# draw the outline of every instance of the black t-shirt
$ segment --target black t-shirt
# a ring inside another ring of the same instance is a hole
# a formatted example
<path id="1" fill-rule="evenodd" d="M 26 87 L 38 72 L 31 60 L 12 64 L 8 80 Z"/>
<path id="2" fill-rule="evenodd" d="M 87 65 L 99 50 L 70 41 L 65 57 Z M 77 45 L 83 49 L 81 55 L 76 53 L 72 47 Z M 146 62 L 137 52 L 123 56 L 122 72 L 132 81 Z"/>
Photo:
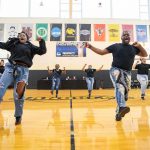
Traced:
<path id="1" fill-rule="evenodd" d="M 4 66 L 0 66 L 0 73 L 1 75 L 4 71 Z"/>
<path id="2" fill-rule="evenodd" d="M 142 64 L 137 64 L 135 68 L 136 70 L 137 68 L 138 74 L 147 75 L 148 75 L 149 70 L 150 68 L 150 64 L 144 64 L 140 63 Z"/>
<path id="3" fill-rule="evenodd" d="M 60 68 L 59 70 L 53 69 L 53 71 L 51 72 L 53 72 L 52 76 L 55 78 L 60 78 L 61 76 L 62 70 Z"/>
<path id="4" fill-rule="evenodd" d="M 131 71 L 132 67 L 132 66 L 134 62 L 135 55 L 139 53 L 140 51 L 139 49 L 131 45 L 126 45 L 122 43 L 118 43 L 116 44 L 110 45 L 110 46 L 106 48 L 111 54 L 112 52 L 113 58 L 112 67 L 115 67 L 129 71 Z"/>
<path id="5" fill-rule="evenodd" d="M 95 73 L 96 69 L 85 69 L 86 74 L 87 72 L 87 77 L 94 77 L 94 71 Z"/>

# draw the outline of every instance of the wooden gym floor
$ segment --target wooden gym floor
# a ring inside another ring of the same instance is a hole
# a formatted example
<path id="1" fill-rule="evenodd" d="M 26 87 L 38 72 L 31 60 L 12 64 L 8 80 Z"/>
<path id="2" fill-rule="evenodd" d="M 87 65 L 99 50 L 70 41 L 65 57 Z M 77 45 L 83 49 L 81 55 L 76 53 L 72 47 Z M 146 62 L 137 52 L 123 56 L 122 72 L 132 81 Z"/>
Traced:
<path id="1" fill-rule="evenodd" d="M 114 92 L 112 89 L 106 90 L 100 90 L 93 90 L 93 96 L 90 100 L 86 99 L 87 91 L 85 90 L 64 90 L 60 91 L 58 99 L 51 97 L 49 90 L 26 90 L 26 98 L 23 117 L 22 124 L 17 126 L 14 125 L 15 120 L 13 116 L 14 110 L 14 106 L 12 98 L 12 90 L 8 90 L 3 101 L 0 105 L 0 150 L 150 150 L 150 90 L 147 90 L 146 100 L 140 100 L 140 93 L 139 89 L 132 89 L 130 92 L 129 99 L 127 103 L 131 108 L 131 112 L 125 116 L 121 122 L 115 122 L 115 111 L 116 103 L 114 97 Z"/>

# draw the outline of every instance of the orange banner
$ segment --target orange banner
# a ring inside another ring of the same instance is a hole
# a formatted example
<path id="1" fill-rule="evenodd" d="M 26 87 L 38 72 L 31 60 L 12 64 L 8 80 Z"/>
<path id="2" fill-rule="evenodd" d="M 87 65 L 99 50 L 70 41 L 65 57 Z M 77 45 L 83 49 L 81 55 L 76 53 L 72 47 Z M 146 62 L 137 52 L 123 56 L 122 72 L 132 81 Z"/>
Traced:
<path id="1" fill-rule="evenodd" d="M 94 24 L 94 41 L 105 41 L 106 39 L 105 40 L 106 36 L 106 33 L 105 28 L 106 30 L 105 24 Z"/>

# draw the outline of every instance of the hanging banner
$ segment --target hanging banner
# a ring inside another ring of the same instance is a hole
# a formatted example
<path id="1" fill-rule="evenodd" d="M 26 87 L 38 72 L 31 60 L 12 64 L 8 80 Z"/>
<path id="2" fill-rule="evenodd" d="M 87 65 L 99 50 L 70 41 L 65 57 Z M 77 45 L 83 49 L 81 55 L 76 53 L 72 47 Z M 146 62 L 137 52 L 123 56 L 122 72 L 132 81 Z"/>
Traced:
<path id="1" fill-rule="evenodd" d="M 7 41 L 9 37 L 10 38 L 17 37 L 19 32 L 20 32 L 19 29 L 19 25 L 17 24 L 6 24 L 5 27 L 5 31 L 6 39 Z"/>
<path id="2" fill-rule="evenodd" d="M 50 41 L 61 41 L 62 39 L 62 24 L 51 24 L 50 27 Z"/>
<path id="3" fill-rule="evenodd" d="M 23 32 L 24 32 L 28 35 L 30 42 L 33 38 L 32 39 L 33 35 L 33 24 L 22 24 L 21 27 Z"/>
<path id="4" fill-rule="evenodd" d="M 48 35 L 48 24 L 36 24 L 36 40 L 38 36 L 39 37 L 40 37 L 46 41 L 47 41 Z"/>
<path id="5" fill-rule="evenodd" d="M 77 39 L 77 25 L 75 24 L 65 24 L 65 41 L 76 41 Z"/>
<path id="6" fill-rule="evenodd" d="M 83 42 L 58 42 L 56 45 L 56 57 L 86 57 L 86 49 Z"/>
<path id="7" fill-rule="evenodd" d="M 105 24 L 94 24 L 94 41 L 105 41 L 106 39 L 106 29 Z"/>
<path id="8" fill-rule="evenodd" d="M 147 26 L 145 25 L 136 25 L 136 37 L 138 42 L 147 42 Z"/>
<path id="9" fill-rule="evenodd" d="M 110 24 L 108 25 L 109 37 L 109 41 L 112 42 L 119 42 L 121 37 L 120 36 L 119 24 Z"/>
<path id="10" fill-rule="evenodd" d="M 133 26 L 134 25 L 122 25 L 122 31 L 128 31 L 130 35 L 131 42 L 135 41 L 134 40 Z"/>
<path id="11" fill-rule="evenodd" d="M 0 41 L 4 41 L 4 24 L 0 24 Z"/>
<path id="12" fill-rule="evenodd" d="M 91 41 L 91 24 L 80 24 L 80 34 L 79 32 L 80 37 L 80 41 Z"/>

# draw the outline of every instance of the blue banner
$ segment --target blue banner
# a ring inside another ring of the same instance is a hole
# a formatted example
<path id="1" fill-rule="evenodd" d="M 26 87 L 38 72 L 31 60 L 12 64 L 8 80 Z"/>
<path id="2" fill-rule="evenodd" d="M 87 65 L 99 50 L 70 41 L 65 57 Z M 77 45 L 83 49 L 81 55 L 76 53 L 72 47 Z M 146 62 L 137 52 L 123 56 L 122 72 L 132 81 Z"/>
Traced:
<path id="1" fill-rule="evenodd" d="M 145 25 L 136 25 L 136 33 L 137 41 L 140 42 L 147 42 L 147 26 Z"/>
<path id="2" fill-rule="evenodd" d="M 60 42 L 56 44 L 56 57 L 86 57 L 86 48 L 84 47 L 84 43 L 82 42 Z"/>

